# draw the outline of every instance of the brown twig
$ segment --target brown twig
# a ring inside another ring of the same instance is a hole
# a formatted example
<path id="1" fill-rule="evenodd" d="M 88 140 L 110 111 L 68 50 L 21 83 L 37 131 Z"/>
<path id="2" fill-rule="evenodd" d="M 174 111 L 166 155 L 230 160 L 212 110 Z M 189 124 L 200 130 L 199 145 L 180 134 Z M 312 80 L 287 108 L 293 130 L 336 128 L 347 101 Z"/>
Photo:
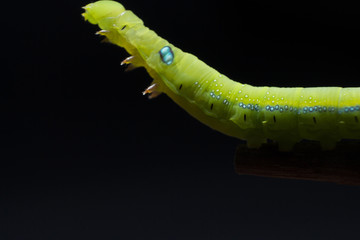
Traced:
<path id="1" fill-rule="evenodd" d="M 332 182 L 343 184 L 356 185 L 360 185 L 360 141 L 339 142 L 335 150 L 327 151 L 321 151 L 320 146 L 313 142 L 302 142 L 296 145 L 293 152 L 278 152 L 276 144 L 266 144 L 259 149 L 248 149 L 244 144 L 240 144 L 237 149 L 235 157 L 235 169 L 238 174 L 255 175 L 269 177 L 293 179 L 299 179 Z"/>

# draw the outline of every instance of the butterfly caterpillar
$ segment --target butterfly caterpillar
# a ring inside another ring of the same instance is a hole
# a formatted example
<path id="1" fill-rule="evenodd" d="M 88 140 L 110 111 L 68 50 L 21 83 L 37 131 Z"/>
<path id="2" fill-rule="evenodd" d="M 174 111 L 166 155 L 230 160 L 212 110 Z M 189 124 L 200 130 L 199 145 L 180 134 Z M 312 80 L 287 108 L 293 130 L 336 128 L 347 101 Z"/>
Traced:
<path id="1" fill-rule="evenodd" d="M 258 148 L 268 139 L 278 142 L 279 149 L 283 151 L 291 150 L 296 143 L 303 139 L 319 141 L 323 149 L 328 150 L 333 148 L 340 139 L 360 139 L 360 88 L 322 87 L 315 87 L 305 88 L 299 87 L 291 88 L 269 87 L 256 87 L 234 81 L 210 67 L 193 55 L 182 51 L 160 37 L 153 31 L 144 26 L 143 21 L 131 11 L 125 9 L 120 3 L 113 1 L 98 1 L 84 7 L 83 17 L 91 23 L 96 24 L 102 29 L 97 33 L 104 36 L 111 42 L 125 49 L 132 55 L 121 63 L 128 64 L 129 68 L 144 67 L 153 79 L 152 84 L 142 93 L 149 94 L 149 98 L 154 98 L 163 92 L 190 114 L 208 126 L 225 134 L 247 141 L 247 146 L 251 148 Z"/>

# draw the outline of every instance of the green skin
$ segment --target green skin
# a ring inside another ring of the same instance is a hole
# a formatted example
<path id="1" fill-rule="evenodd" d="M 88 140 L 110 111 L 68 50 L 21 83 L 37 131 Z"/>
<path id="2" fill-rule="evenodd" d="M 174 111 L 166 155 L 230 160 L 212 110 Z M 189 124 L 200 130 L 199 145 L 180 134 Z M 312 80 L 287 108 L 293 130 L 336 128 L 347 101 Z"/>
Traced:
<path id="1" fill-rule="evenodd" d="M 99 1 L 85 6 L 84 18 L 93 24 L 97 24 L 103 30 L 98 33 L 104 35 L 109 41 L 126 49 L 135 58 L 123 61 L 133 67 L 145 67 L 153 80 L 154 85 L 144 92 L 151 93 L 155 96 L 162 92 L 166 94 L 190 114 L 208 126 L 225 134 L 247 141 L 247 147 L 257 148 L 269 138 L 279 143 L 279 149 L 285 151 L 291 150 L 296 142 L 305 139 L 320 141 L 323 149 L 332 149 L 341 138 L 360 139 L 360 88 L 343 88 L 337 87 L 315 88 L 300 88 L 255 87 L 236 82 L 221 74 L 198 59 L 193 55 L 182 51 L 160 37 L 143 25 L 142 20 L 132 13 L 124 8 L 120 3 L 112 1 Z M 169 46 L 174 54 L 174 61 L 168 65 L 163 62 L 159 52 L 164 46 Z"/>

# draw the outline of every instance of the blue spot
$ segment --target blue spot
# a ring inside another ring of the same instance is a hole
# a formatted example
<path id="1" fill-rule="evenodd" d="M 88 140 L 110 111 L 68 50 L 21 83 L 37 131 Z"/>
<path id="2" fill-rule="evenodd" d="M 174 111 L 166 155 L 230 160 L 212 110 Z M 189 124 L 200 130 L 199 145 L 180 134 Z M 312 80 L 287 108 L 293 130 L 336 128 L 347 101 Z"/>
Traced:
<path id="1" fill-rule="evenodd" d="M 309 107 L 309 112 L 313 112 L 313 107 Z"/>
<path id="2" fill-rule="evenodd" d="M 323 107 L 323 111 L 326 112 L 327 111 L 327 107 Z"/>
<path id="3" fill-rule="evenodd" d="M 279 110 L 281 112 L 283 112 L 283 108 L 281 106 Z"/>
<path id="4" fill-rule="evenodd" d="M 288 105 L 285 105 L 284 108 L 286 112 L 288 109 Z"/>
<path id="5" fill-rule="evenodd" d="M 268 104 L 266 107 L 266 110 L 269 110 L 270 108 L 270 106 Z"/>
<path id="6" fill-rule="evenodd" d="M 275 110 L 278 110 L 279 109 L 279 105 L 276 105 L 275 108 Z"/>
<path id="7" fill-rule="evenodd" d="M 308 109 L 307 107 L 304 107 L 303 110 L 304 113 L 306 113 Z"/>
<path id="8" fill-rule="evenodd" d="M 248 104 L 247 107 L 249 110 L 251 108 L 251 104 Z"/>
<path id="9" fill-rule="evenodd" d="M 293 111 L 293 107 L 291 106 L 289 110 L 292 111 Z"/>
<path id="10" fill-rule="evenodd" d="M 270 109 L 271 112 L 274 111 L 274 107 L 271 106 Z"/>
<path id="11" fill-rule="evenodd" d="M 242 101 L 240 104 L 239 102 L 239 106 L 242 107 L 243 105 Z"/>
<path id="12" fill-rule="evenodd" d="M 350 111 L 353 112 L 355 110 L 354 107 L 350 107 Z"/>
<path id="13" fill-rule="evenodd" d="M 345 107 L 344 110 L 346 112 L 350 111 L 349 110 L 348 107 Z"/>
<path id="14" fill-rule="evenodd" d="M 166 46 L 162 48 L 159 52 L 161 59 L 166 65 L 170 65 L 173 62 L 174 58 L 174 54 L 172 50 L 169 46 Z"/>
<path id="15" fill-rule="evenodd" d="M 358 105 L 355 107 L 356 111 L 359 111 L 360 110 L 360 106 Z"/>
<path id="16" fill-rule="evenodd" d="M 318 107 L 316 105 L 314 108 L 314 111 L 317 111 L 318 109 Z"/>

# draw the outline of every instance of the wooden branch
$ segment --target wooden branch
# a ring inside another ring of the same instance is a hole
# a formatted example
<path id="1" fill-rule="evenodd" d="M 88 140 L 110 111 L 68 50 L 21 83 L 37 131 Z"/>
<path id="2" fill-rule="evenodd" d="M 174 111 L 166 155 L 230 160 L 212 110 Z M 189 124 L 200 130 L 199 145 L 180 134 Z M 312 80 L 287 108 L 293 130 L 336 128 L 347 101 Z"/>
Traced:
<path id="1" fill-rule="evenodd" d="M 313 142 L 302 142 L 296 145 L 293 152 L 278 152 L 276 144 L 266 144 L 259 149 L 249 149 L 243 144 L 238 145 L 235 157 L 235 169 L 238 174 L 255 175 L 260 176 L 291 179 L 298 179 L 319 181 L 332 182 L 351 185 L 360 185 L 360 141 L 348 141 L 338 143 L 336 149 L 329 151 L 321 151 L 320 145 Z"/>

